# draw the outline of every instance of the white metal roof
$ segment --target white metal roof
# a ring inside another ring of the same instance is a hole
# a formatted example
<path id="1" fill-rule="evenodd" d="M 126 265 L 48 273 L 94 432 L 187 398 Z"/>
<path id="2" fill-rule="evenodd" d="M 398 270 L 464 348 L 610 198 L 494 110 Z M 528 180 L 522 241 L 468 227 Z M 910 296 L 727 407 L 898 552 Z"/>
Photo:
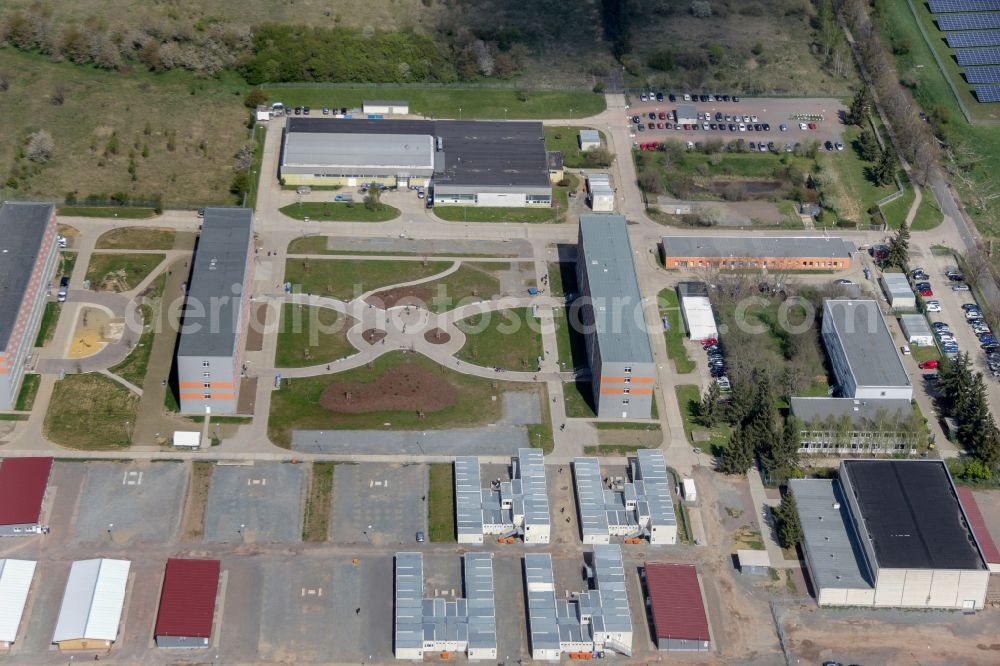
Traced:
<path id="1" fill-rule="evenodd" d="M 0 642 L 11 643 L 15 641 L 36 566 L 36 562 L 28 560 L 0 559 Z"/>
<path id="2" fill-rule="evenodd" d="M 173 446 L 177 447 L 194 448 L 198 448 L 200 445 L 201 432 L 193 431 L 175 431 L 173 435 Z"/>
<path id="3" fill-rule="evenodd" d="M 709 298 L 704 296 L 683 296 L 681 300 L 681 306 L 691 339 L 696 340 L 702 340 L 718 336 L 715 318 Z"/>
<path id="4" fill-rule="evenodd" d="M 88 639 L 112 641 L 116 640 L 123 607 L 130 566 L 130 562 L 126 560 L 100 559 L 79 560 L 72 564 L 53 638 L 53 643 L 77 639 Z"/>
<path id="5" fill-rule="evenodd" d="M 737 554 L 741 566 L 751 566 L 770 567 L 770 560 L 769 555 L 766 550 L 738 549 Z"/>
<path id="6" fill-rule="evenodd" d="M 483 535 L 484 524 L 504 524 L 514 528 L 513 512 L 509 509 L 502 509 L 499 501 L 500 497 L 494 490 L 482 488 L 479 461 L 477 457 L 457 457 L 454 466 L 457 530 L 459 535 Z M 512 460 L 512 481 L 501 484 L 500 495 L 509 496 L 515 505 L 523 506 L 524 528 L 549 526 L 551 521 L 549 510 L 543 454 L 535 448 L 519 448 L 517 457 Z"/>
<path id="7" fill-rule="evenodd" d="M 661 451 L 653 449 L 642 449 L 637 451 L 635 463 L 631 468 L 632 480 L 626 483 L 621 491 L 611 491 L 605 489 L 598 459 L 591 457 L 578 457 L 573 459 L 574 478 L 582 537 L 607 535 L 611 525 L 633 525 L 637 531 L 641 528 L 638 512 L 649 516 L 650 526 L 677 525 L 665 460 Z M 637 512 L 626 508 L 625 499 L 642 504 L 642 509 Z"/>

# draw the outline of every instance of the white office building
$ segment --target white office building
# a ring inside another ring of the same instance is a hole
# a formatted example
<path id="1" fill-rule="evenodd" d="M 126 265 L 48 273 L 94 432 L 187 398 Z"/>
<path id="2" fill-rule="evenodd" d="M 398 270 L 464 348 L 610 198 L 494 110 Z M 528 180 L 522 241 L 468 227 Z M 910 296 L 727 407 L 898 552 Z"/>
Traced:
<path id="1" fill-rule="evenodd" d="M 838 300 L 828 299 L 824 301 L 821 333 L 836 378 L 841 396 L 859 399 L 890 398 L 910 400 L 913 394 L 912 386 L 897 349 L 875 300 Z"/>

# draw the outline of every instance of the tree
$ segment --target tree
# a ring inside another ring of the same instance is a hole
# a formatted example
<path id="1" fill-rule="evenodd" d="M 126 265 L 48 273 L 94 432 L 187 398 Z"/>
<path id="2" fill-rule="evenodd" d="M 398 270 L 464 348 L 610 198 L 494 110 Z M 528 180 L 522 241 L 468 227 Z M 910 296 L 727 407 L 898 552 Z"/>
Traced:
<path id="1" fill-rule="evenodd" d="M 383 208 L 380 199 L 381 190 L 376 186 L 369 188 L 368 193 L 365 198 L 365 207 L 372 211 L 379 211 Z"/>
<path id="2" fill-rule="evenodd" d="M 647 62 L 650 68 L 661 71 L 671 71 L 675 68 L 674 55 L 670 49 L 660 49 L 655 51 L 648 57 Z"/>
<path id="3" fill-rule="evenodd" d="M 849 113 L 849 122 L 860 127 L 870 115 L 872 105 L 870 93 L 867 86 L 863 85 L 855 95 L 852 101 Z"/>
<path id="4" fill-rule="evenodd" d="M 865 161 L 874 163 L 879 157 L 881 148 L 873 132 L 868 129 L 863 129 L 859 136 L 859 149 L 860 157 Z"/>
<path id="5" fill-rule="evenodd" d="M 710 3 L 705 0 L 697 0 L 691 4 L 691 14 L 698 18 L 708 18 L 712 16 L 712 9 Z"/>
<path id="6" fill-rule="evenodd" d="M 52 136 L 48 131 L 43 129 L 36 132 L 31 135 L 28 140 L 25 152 L 25 156 L 32 161 L 42 163 L 48 162 L 51 158 L 54 150 L 54 141 Z"/>
<path id="7" fill-rule="evenodd" d="M 264 104 L 267 100 L 267 94 L 262 90 L 258 88 L 255 88 L 248 92 L 244 99 L 244 104 L 247 108 L 254 109 L 259 105 Z"/>
<path id="8" fill-rule="evenodd" d="M 638 176 L 638 184 L 640 189 L 644 192 L 650 194 L 659 194 L 663 192 L 661 180 L 658 174 L 651 170 L 645 170 Z"/>
<path id="9" fill-rule="evenodd" d="M 780 505 L 774 511 L 778 541 L 783 548 L 791 548 L 797 546 L 802 541 L 802 529 L 797 510 L 797 504 L 792 491 L 788 490 L 782 498 Z"/>
<path id="10" fill-rule="evenodd" d="M 722 473 L 744 475 L 754 463 L 753 447 L 743 430 L 738 428 L 734 432 L 727 447 L 722 454 L 719 468 Z"/>
<path id="11" fill-rule="evenodd" d="M 785 422 L 781 435 L 773 438 L 762 456 L 762 463 L 772 480 L 777 476 L 786 476 L 798 465 L 800 440 L 802 425 L 798 419 L 790 416 Z"/>
<path id="12" fill-rule="evenodd" d="M 908 226 L 904 220 L 888 244 L 888 253 L 885 262 L 888 265 L 903 268 L 907 265 L 909 254 L 909 243 L 910 235 Z"/>
<path id="13" fill-rule="evenodd" d="M 713 381 L 705 393 L 701 401 L 699 411 L 699 419 L 703 425 L 710 428 L 715 426 L 718 422 L 721 416 L 720 403 L 721 394 L 718 384 Z"/>
<path id="14" fill-rule="evenodd" d="M 872 171 L 874 179 L 878 185 L 888 185 L 894 182 L 895 175 L 897 170 L 897 164 L 895 154 L 888 148 L 882 151 L 877 162 L 876 162 Z"/>

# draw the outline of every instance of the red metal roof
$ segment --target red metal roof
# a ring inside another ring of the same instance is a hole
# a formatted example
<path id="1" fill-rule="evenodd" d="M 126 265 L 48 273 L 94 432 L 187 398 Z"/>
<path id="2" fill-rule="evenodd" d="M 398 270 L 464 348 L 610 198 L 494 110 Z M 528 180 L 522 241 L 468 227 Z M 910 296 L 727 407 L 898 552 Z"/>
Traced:
<path id="1" fill-rule="evenodd" d="M 175 636 L 209 638 L 211 634 L 221 566 L 218 560 L 172 558 L 167 560 L 164 580 L 154 634 L 158 636 Z"/>
<path id="2" fill-rule="evenodd" d="M 1000 564 L 1000 552 L 989 532 L 984 518 L 972 492 L 969 488 L 956 486 L 957 493 L 973 532 L 981 548 L 987 564 Z"/>
<path id="3" fill-rule="evenodd" d="M 31 457 L 29 458 L 5 458 L 0 465 L 0 525 L 15 525 L 34 524 L 38 522 L 53 460 L 51 457 Z"/>
<path id="4" fill-rule="evenodd" d="M 645 563 L 645 569 L 647 589 L 650 598 L 655 631 L 658 638 L 669 638 L 689 640 L 710 641 L 708 622 L 702 601 L 702 595 L 695 567 L 687 564 L 655 563 Z"/>

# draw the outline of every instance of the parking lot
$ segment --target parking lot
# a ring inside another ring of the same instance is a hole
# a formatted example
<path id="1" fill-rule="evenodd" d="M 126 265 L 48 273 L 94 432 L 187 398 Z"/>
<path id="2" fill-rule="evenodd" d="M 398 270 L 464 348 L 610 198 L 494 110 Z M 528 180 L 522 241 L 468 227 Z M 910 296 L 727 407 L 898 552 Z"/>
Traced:
<path id="1" fill-rule="evenodd" d="M 186 466 L 173 463 L 136 463 L 132 464 L 89 464 L 74 529 L 77 540 L 109 542 L 119 546 L 126 545 L 138 540 L 167 540 L 174 534 L 182 512 L 182 504 L 187 482 Z"/>
<path id="2" fill-rule="evenodd" d="M 678 102 L 671 102 L 665 97 L 663 102 L 651 101 L 643 102 L 634 95 L 627 113 L 631 134 L 636 144 L 669 140 L 689 141 L 695 143 L 718 139 L 726 144 L 741 139 L 748 143 L 773 142 L 779 151 L 787 144 L 793 146 L 797 143 L 805 144 L 813 140 L 818 141 L 821 147 L 827 140 L 834 144 L 842 141 L 844 107 L 838 100 L 827 98 L 740 98 L 738 102 L 711 101 L 707 102 L 685 102 L 678 96 Z M 675 128 L 675 123 L 669 120 L 669 113 L 676 110 L 679 105 L 694 105 L 698 114 L 710 113 L 710 120 L 701 119 L 689 130 Z M 748 126 L 766 123 L 770 126 L 770 131 L 752 131 Z M 640 116 L 642 131 L 632 120 L 632 116 Z M 740 122 L 746 127 L 747 131 L 739 131 Z M 806 123 L 806 129 L 800 129 L 800 123 Z M 717 128 L 720 122 L 725 125 L 724 129 Z M 815 124 L 815 129 L 809 129 L 809 123 Z M 779 129 L 784 123 L 788 131 Z M 721 114 L 721 120 L 716 120 L 716 114 Z M 668 121 L 674 127 L 666 129 Z M 710 127 L 706 130 L 702 128 L 705 123 Z M 715 130 L 710 129 L 712 124 L 717 125 Z M 749 117 L 750 121 L 744 121 L 743 116 Z M 736 129 L 730 130 L 729 125 L 734 125 Z M 647 126 L 654 123 L 654 130 Z"/>
<path id="3" fill-rule="evenodd" d="M 251 466 L 216 466 L 213 471 L 209 495 L 204 517 L 204 541 L 238 542 L 301 541 L 302 498 L 304 469 L 297 465 L 274 463 L 259 463 Z"/>
<path id="4" fill-rule="evenodd" d="M 336 466 L 334 474 L 334 494 L 330 534 L 337 543 L 371 543 L 377 545 L 397 544 L 409 547 L 414 544 L 417 530 L 426 533 L 426 503 L 428 470 L 425 465 L 395 465 L 370 463 Z"/>

